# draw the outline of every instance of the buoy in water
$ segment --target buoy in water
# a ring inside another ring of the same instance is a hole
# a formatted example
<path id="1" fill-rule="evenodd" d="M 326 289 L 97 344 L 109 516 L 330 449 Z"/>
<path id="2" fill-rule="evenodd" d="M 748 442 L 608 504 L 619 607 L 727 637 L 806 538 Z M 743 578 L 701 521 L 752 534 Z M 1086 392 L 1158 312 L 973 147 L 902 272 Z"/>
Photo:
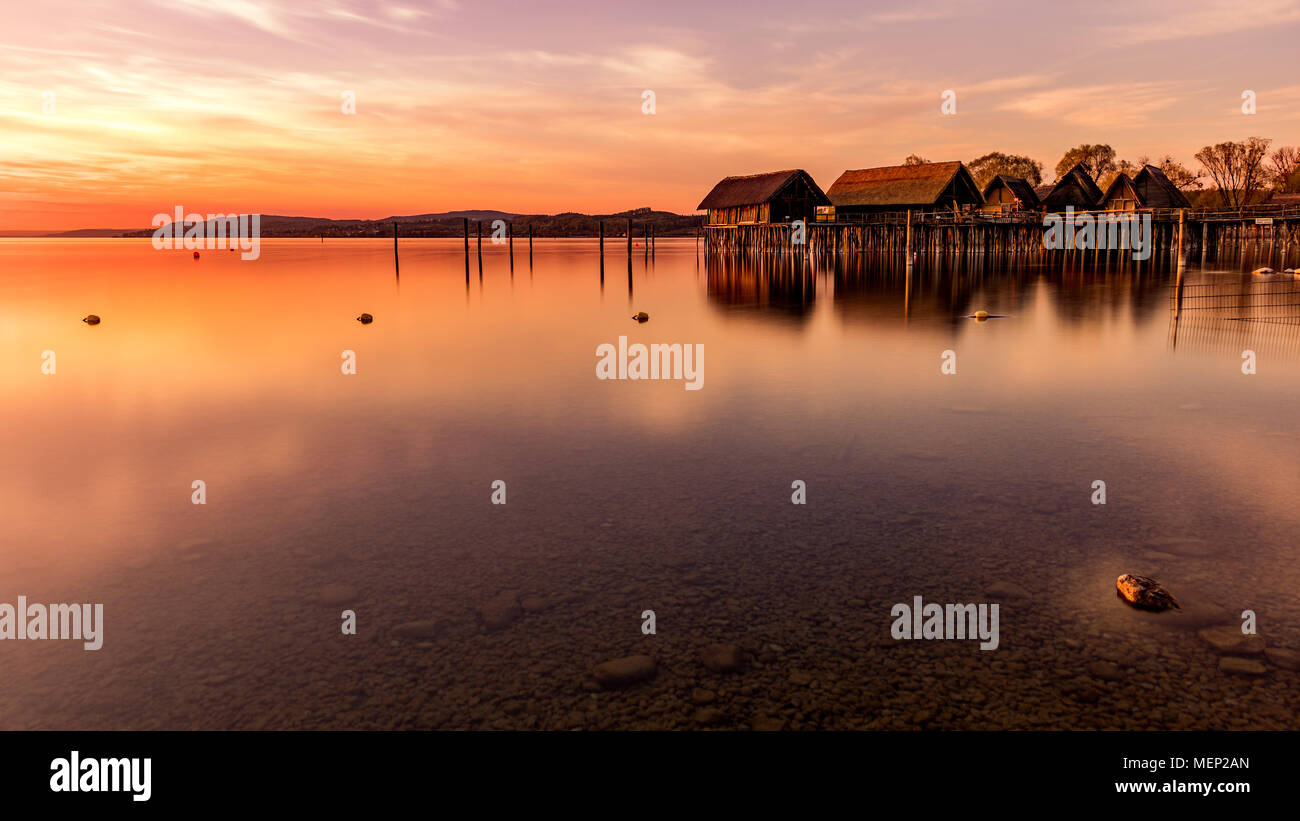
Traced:
<path id="1" fill-rule="evenodd" d="M 649 318 L 647 313 L 643 312 L 639 312 L 639 313 L 633 316 L 632 318 L 637 321 L 642 323 L 647 322 Z"/>
<path id="2" fill-rule="evenodd" d="M 355 319 L 363 324 L 368 324 L 373 323 L 374 319 L 372 315 L 368 313 L 363 313 Z"/>
<path id="3" fill-rule="evenodd" d="M 89 325 L 94 325 L 99 324 L 101 320 L 99 316 L 92 314 L 85 316 L 82 321 Z"/>
<path id="4" fill-rule="evenodd" d="M 975 312 L 973 316 L 977 321 L 981 321 L 986 320 L 990 317 L 987 311 L 980 310 Z"/>
<path id="5" fill-rule="evenodd" d="M 195 259 L 199 259 L 200 257 L 200 253 L 196 250 L 193 254 L 193 258 Z"/>

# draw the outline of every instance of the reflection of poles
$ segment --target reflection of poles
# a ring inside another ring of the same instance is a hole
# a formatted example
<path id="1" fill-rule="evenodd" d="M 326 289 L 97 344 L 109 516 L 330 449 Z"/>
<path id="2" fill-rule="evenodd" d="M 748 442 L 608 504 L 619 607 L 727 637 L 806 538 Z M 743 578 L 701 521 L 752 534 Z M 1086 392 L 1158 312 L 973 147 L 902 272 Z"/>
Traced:
<path id="1" fill-rule="evenodd" d="M 905 278 L 904 319 L 910 318 L 910 285 L 912 269 L 910 263 L 906 267 Z"/>

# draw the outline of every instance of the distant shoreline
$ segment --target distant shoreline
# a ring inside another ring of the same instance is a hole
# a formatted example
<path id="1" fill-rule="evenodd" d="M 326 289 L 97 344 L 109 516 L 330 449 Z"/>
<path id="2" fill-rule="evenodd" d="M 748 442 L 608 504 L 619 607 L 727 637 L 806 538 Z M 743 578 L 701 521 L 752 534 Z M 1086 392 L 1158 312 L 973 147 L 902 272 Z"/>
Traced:
<path id="1" fill-rule="evenodd" d="M 649 228 L 656 237 L 693 236 L 704 221 L 704 215 L 684 215 L 645 207 L 611 214 L 564 213 L 553 215 L 530 215 L 488 210 L 457 211 L 366 220 L 343 220 L 261 214 L 261 238 L 391 238 L 396 224 L 399 235 L 406 238 L 464 238 L 467 224 L 470 238 L 475 240 L 481 228 L 484 237 L 491 237 L 494 230 L 513 231 L 515 237 L 526 239 L 530 231 L 538 238 L 598 237 L 603 223 L 606 237 L 626 237 L 627 221 L 632 220 L 634 236 L 639 236 Z M 152 227 L 122 229 L 90 228 L 63 230 L 0 231 L 0 237 L 67 238 L 151 237 L 156 230 Z"/>

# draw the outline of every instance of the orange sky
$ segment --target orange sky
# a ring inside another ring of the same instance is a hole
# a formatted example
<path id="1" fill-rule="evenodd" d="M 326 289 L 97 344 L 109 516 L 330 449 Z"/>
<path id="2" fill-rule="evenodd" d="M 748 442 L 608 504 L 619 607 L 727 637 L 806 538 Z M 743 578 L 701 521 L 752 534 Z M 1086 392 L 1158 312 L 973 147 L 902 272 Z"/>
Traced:
<path id="1" fill-rule="evenodd" d="M 966 2 L 844 3 L 792 4 L 407 2 L 200 0 L 113 0 L 92 4 L 51 1 L 11 6 L 0 34 L 0 230 L 147 227 L 154 213 L 256 211 L 279 214 L 371 218 L 469 208 L 526 212 L 609 211 L 646 206 L 689 213 L 718 177 L 802 166 L 826 188 L 843 169 L 898 163 L 913 151 L 933 160 L 968 159 L 991 150 L 1030 154 L 1051 170 L 1065 149 L 1081 142 L 1109 142 L 1124 158 L 1171 153 L 1188 164 L 1202 144 L 1257 135 L 1300 145 L 1300 82 L 1296 78 L 1300 0 L 1258 0 L 1239 10 L 1222 3 L 998 3 L 996 10 Z M 957 92 L 957 115 L 940 115 L 940 94 L 947 88 Z M 1241 113 L 1241 92 L 1257 92 L 1257 115 Z M 341 113 L 343 91 L 356 92 L 356 114 Z M 642 91 L 655 91 L 656 113 L 642 114 Z"/>

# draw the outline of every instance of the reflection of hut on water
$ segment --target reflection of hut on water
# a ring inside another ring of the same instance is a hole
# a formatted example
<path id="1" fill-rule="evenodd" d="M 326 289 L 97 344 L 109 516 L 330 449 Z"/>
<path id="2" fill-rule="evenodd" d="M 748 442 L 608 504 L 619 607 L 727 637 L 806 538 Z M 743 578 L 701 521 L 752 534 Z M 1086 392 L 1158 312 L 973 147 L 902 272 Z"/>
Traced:
<path id="1" fill-rule="evenodd" d="M 816 206 L 829 206 L 830 200 L 806 171 L 796 169 L 752 175 L 727 177 L 717 183 L 696 209 L 708 211 L 707 225 L 727 225 L 788 223 L 797 219 L 812 221 Z"/>
<path id="2" fill-rule="evenodd" d="M 708 301 L 715 307 L 730 309 L 754 309 L 767 318 L 802 321 L 810 317 L 814 307 L 816 284 L 815 275 L 805 260 L 793 255 L 706 255 L 704 259 L 706 268 Z"/>
<path id="3" fill-rule="evenodd" d="M 1003 214 L 1018 211 L 1035 211 L 1039 205 L 1039 199 L 1033 188 L 1026 179 L 998 173 L 988 184 L 983 191 L 984 205 L 983 209 L 986 213 Z"/>
<path id="4" fill-rule="evenodd" d="M 924 265 L 915 266 L 910 277 L 897 260 L 875 255 L 850 255 L 834 268 L 834 310 L 847 325 L 893 319 L 952 321 L 962 314 L 971 312 L 970 303 L 975 289 L 988 286 L 988 280 L 973 270 L 962 272 L 950 272 Z"/>
<path id="5" fill-rule="evenodd" d="M 918 212 L 964 210 L 982 205 L 984 199 L 972 176 L 960 161 L 872 168 L 845 171 L 827 191 L 837 217 L 848 215 L 912 210 Z"/>

